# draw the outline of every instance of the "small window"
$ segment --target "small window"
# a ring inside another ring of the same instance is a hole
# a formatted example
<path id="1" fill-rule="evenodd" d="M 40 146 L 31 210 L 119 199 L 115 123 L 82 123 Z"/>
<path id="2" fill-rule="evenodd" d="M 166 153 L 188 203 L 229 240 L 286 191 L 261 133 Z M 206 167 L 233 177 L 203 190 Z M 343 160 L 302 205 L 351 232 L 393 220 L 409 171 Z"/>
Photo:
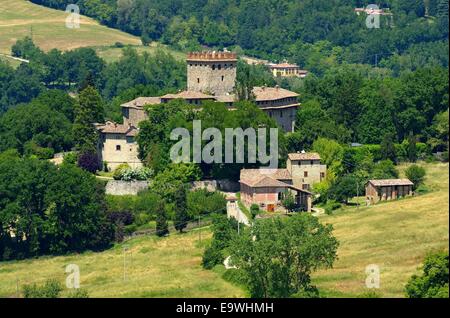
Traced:
<path id="1" fill-rule="evenodd" d="M 218 70 L 221 70 L 221 64 L 218 65 Z"/>
<path id="2" fill-rule="evenodd" d="M 197 83 L 200 83 L 200 78 L 197 78 Z"/>
<path id="3" fill-rule="evenodd" d="M 310 186 L 309 188 L 309 184 L 303 184 L 302 187 L 303 190 L 309 190 Z"/>
<path id="4" fill-rule="evenodd" d="M 310 164 L 313 165 L 314 163 L 313 159 L 312 161 L 311 159 Z"/>
<path id="5" fill-rule="evenodd" d="M 325 173 L 323 172 L 320 173 L 321 178 L 325 178 Z"/>
<path id="6" fill-rule="evenodd" d="M 308 171 L 304 171 L 304 177 L 308 177 Z"/>
<path id="7" fill-rule="evenodd" d="M 216 67 L 214 63 L 212 66 L 212 70 L 215 70 Z"/>
<path id="8" fill-rule="evenodd" d="M 121 146 L 120 145 L 116 145 L 116 151 L 121 151 Z"/>
<path id="9" fill-rule="evenodd" d="M 224 76 L 221 76 L 222 83 L 224 80 Z"/>
<path id="10" fill-rule="evenodd" d="M 280 118 L 284 117 L 283 116 L 283 112 L 281 110 L 280 112 Z"/>

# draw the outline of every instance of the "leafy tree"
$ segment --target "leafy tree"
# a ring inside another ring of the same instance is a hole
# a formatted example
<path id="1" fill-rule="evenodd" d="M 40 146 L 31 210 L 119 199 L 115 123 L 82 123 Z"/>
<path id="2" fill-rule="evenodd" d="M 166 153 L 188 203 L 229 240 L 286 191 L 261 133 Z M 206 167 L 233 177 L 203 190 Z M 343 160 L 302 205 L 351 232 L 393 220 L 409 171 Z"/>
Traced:
<path id="1" fill-rule="evenodd" d="M 95 152 L 98 141 L 98 134 L 93 124 L 94 123 L 100 123 L 104 121 L 104 115 L 103 100 L 95 88 L 88 86 L 82 91 L 80 93 L 75 109 L 75 120 L 73 130 L 73 132 L 77 149 L 81 150 L 83 152 Z"/>
<path id="2" fill-rule="evenodd" d="M 80 153 L 78 157 L 77 163 L 79 167 L 91 173 L 96 173 L 96 171 L 101 169 L 100 163 L 99 160 L 97 153 L 96 153 L 92 151 L 85 151 L 81 153 Z"/>
<path id="3" fill-rule="evenodd" d="M 408 282 L 405 288 L 407 297 L 412 298 L 449 298 L 449 259 L 448 252 L 438 252 L 427 256 L 424 261 L 421 275 L 413 275 Z"/>
<path id="4" fill-rule="evenodd" d="M 371 178 L 376 179 L 387 179 L 398 178 L 399 174 L 393 162 L 389 160 L 382 160 L 384 161 L 380 161 L 375 164 L 371 173 Z"/>
<path id="5" fill-rule="evenodd" d="M 311 283 L 310 273 L 322 267 L 331 267 L 336 257 L 338 242 L 332 235 L 332 225 L 321 225 L 318 219 L 308 214 L 299 214 L 289 218 L 276 218 L 257 220 L 252 228 L 245 228 L 239 236 L 235 235 L 229 248 L 233 262 L 245 275 L 245 284 L 249 290 L 251 297 L 257 298 L 280 297 L 290 297 L 297 293 L 306 292 L 317 296 L 317 290 Z"/>
<path id="6" fill-rule="evenodd" d="M 415 190 L 422 184 L 423 184 L 425 178 L 426 172 L 424 168 L 415 164 L 410 166 L 405 170 L 405 173 L 406 177 L 414 183 L 413 188 Z"/>
<path id="7" fill-rule="evenodd" d="M 322 163 L 326 165 L 329 170 L 336 175 L 339 175 L 343 171 L 342 163 L 344 151 L 343 147 L 336 141 L 324 138 L 318 138 L 313 144 L 312 149 L 320 155 Z"/>
<path id="8" fill-rule="evenodd" d="M 216 265 L 221 264 L 225 260 L 225 256 L 228 254 L 227 250 L 231 242 L 233 237 L 237 232 L 238 228 L 238 224 L 235 218 L 227 218 L 227 216 L 222 214 L 215 213 L 213 216 L 213 223 L 212 228 L 213 234 L 211 243 L 205 250 L 202 260 L 202 266 L 206 269 L 212 269 Z"/>
<path id="9" fill-rule="evenodd" d="M 341 202 L 348 203 L 349 198 L 351 198 L 357 195 L 357 188 L 358 186 L 362 189 L 359 184 L 359 181 L 352 175 L 345 175 L 337 180 L 329 189 L 329 197 L 337 201 Z"/>
<path id="10" fill-rule="evenodd" d="M 282 202 L 283 207 L 285 208 L 287 212 L 291 212 L 295 210 L 296 206 L 297 206 L 293 195 L 292 192 L 288 191 L 286 192 L 285 193 Z"/>
<path id="11" fill-rule="evenodd" d="M 381 146 L 380 150 L 381 156 L 383 160 L 390 160 L 395 163 L 397 161 L 397 157 L 394 142 L 394 137 L 390 134 L 386 134 L 383 138 L 383 139 L 380 145 Z"/>
<path id="12" fill-rule="evenodd" d="M 38 59 L 42 56 L 43 52 L 42 50 L 41 50 L 35 45 L 30 37 L 27 36 L 22 39 L 17 40 L 17 42 L 12 46 L 11 51 L 13 56 L 18 57 L 25 59 Z"/>

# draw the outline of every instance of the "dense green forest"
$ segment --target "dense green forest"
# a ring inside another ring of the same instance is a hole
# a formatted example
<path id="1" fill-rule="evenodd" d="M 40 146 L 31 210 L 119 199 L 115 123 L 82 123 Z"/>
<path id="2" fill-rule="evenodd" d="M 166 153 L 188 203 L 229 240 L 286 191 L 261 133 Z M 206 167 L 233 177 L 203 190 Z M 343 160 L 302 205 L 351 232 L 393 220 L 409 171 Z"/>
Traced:
<path id="1" fill-rule="evenodd" d="M 252 0 L 248 1 L 188 0 L 172 0 L 168 1 L 150 0 L 78 0 L 69 2 L 79 5 L 81 12 L 96 19 L 104 24 L 141 36 L 144 44 L 156 40 L 169 44 L 179 49 L 188 50 L 198 49 L 204 46 L 221 48 L 227 47 L 253 55 L 274 60 L 288 59 L 315 73 L 322 72 L 331 65 L 343 63 L 353 63 L 380 64 L 398 72 L 404 69 L 414 69 L 432 64 L 448 65 L 448 0 L 395 0 L 377 1 L 378 6 L 389 10 L 393 16 L 381 16 L 380 28 L 366 28 L 366 14 L 358 15 L 354 12 L 354 8 L 367 6 L 371 1 L 349 0 Z M 64 10 L 69 1 L 64 0 L 32 0 L 32 2 Z"/>

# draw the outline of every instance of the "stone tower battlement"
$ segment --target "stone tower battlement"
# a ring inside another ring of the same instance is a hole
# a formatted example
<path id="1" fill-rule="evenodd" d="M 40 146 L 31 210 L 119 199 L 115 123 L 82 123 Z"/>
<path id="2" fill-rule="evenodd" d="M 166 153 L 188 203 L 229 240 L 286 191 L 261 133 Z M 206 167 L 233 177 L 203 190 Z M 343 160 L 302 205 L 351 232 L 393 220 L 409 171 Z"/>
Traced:
<path id="1" fill-rule="evenodd" d="M 237 54 L 230 52 L 216 52 L 192 52 L 187 55 L 187 87 L 189 91 L 194 91 L 212 94 L 217 96 L 221 95 L 225 95 L 233 92 L 235 84 L 236 76 Z"/>

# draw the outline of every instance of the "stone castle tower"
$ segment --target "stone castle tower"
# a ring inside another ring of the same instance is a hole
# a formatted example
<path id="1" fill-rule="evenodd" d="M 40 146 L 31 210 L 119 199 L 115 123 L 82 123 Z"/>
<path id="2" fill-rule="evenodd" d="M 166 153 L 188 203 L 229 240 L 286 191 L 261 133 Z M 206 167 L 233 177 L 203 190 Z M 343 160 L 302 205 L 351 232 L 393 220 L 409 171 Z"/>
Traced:
<path id="1" fill-rule="evenodd" d="M 227 52 L 194 52 L 187 55 L 187 87 L 189 91 L 201 92 L 216 95 L 216 96 L 225 95 L 232 92 L 235 85 L 237 60 L 237 56 L 235 53 Z"/>

